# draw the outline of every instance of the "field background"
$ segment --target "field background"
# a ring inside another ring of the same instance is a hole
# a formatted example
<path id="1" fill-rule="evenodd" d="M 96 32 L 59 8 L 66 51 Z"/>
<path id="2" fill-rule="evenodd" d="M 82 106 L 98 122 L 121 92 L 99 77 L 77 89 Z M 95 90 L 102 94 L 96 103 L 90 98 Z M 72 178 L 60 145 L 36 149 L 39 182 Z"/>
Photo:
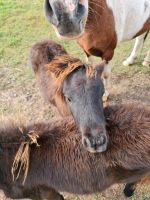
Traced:
<path id="1" fill-rule="evenodd" d="M 84 60 L 85 56 L 83 52 L 75 42 L 65 41 L 59 41 L 49 23 L 45 19 L 43 11 L 43 1 L 41 0 L 32 1 L 28 0 L 0 0 L 0 115 L 10 115 L 17 118 L 20 113 L 24 115 L 26 120 L 37 121 L 43 119 L 49 119 L 55 116 L 59 116 L 56 110 L 43 100 L 36 84 L 34 75 L 31 68 L 27 64 L 29 50 L 32 44 L 43 39 L 50 38 L 61 43 L 72 54 L 79 57 Z M 150 34 L 141 53 L 133 66 L 127 67 L 122 67 L 122 62 L 129 54 L 133 46 L 134 41 L 123 43 L 117 48 L 113 62 L 114 67 L 112 75 L 112 79 L 110 87 L 110 103 L 116 103 L 131 101 L 135 101 L 141 104 L 150 105 L 150 67 L 143 67 L 141 64 L 148 49 L 150 42 Z M 97 194 L 90 196 L 78 196 L 65 194 L 66 199 L 77 200 L 96 200 L 100 199 L 103 200 L 123 200 L 122 190 L 123 186 L 115 186 L 101 194 Z M 139 186 L 135 194 L 131 199 L 134 200 L 150 200 L 150 184 L 143 187 Z M 0 200 L 6 200 L 2 193 L 0 193 Z"/>

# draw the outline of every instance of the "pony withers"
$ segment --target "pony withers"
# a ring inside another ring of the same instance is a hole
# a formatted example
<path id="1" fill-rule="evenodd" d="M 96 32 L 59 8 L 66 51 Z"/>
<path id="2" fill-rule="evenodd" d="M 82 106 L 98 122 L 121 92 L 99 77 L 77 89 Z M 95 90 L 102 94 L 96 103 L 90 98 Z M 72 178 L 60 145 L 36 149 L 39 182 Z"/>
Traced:
<path id="1" fill-rule="evenodd" d="M 88 151 L 93 152 L 102 152 L 106 150 L 108 145 L 108 136 L 106 132 L 106 124 L 103 111 L 103 107 L 102 98 L 104 91 L 104 89 L 102 81 L 99 77 L 104 69 L 102 64 L 95 66 L 95 68 L 89 65 L 84 64 L 81 60 L 70 55 L 58 44 L 50 40 L 37 43 L 32 47 L 30 54 L 30 62 L 34 70 L 38 82 L 41 90 L 48 101 L 57 107 L 62 116 L 66 116 L 72 114 L 82 134 L 82 142 L 84 146 Z"/>

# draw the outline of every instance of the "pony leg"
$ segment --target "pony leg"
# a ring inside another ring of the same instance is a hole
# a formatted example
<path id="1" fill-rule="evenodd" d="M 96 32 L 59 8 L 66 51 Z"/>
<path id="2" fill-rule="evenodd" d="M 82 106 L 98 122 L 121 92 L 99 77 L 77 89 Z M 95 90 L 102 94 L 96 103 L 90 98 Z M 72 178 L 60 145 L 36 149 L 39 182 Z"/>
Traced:
<path id="1" fill-rule="evenodd" d="M 148 67 L 150 64 L 150 50 L 149 52 L 148 50 L 147 55 L 144 60 L 142 64 L 144 66 Z"/>
<path id="2" fill-rule="evenodd" d="M 107 89 L 108 89 L 108 86 L 110 81 L 111 71 L 112 67 L 110 63 L 109 63 L 105 65 L 104 69 L 103 74 L 102 73 L 104 83 L 105 91 L 104 95 L 103 96 L 103 102 L 106 102 L 108 99 L 109 93 Z"/>
<path id="3" fill-rule="evenodd" d="M 136 188 L 137 182 L 132 182 L 134 183 L 127 183 L 125 186 L 124 191 L 124 195 L 127 197 L 131 197 L 133 195 Z"/>
<path id="4" fill-rule="evenodd" d="M 138 54 L 142 49 L 144 43 L 145 37 L 147 34 L 147 32 L 137 37 L 136 38 L 135 44 L 133 49 L 130 55 L 123 63 L 124 66 L 128 66 L 133 64 Z"/>

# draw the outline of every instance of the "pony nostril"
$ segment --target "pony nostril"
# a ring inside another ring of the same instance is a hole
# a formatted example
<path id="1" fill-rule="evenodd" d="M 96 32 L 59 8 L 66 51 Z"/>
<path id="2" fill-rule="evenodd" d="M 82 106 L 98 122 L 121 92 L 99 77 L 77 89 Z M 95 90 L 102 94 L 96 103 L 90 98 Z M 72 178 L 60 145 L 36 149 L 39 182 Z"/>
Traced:
<path id="1" fill-rule="evenodd" d="M 53 10 L 48 0 L 45 0 L 45 8 L 46 16 L 50 17 L 51 15 L 52 17 L 53 11 Z"/>
<path id="2" fill-rule="evenodd" d="M 85 10 L 85 9 L 84 5 L 83 5 L 79 3 L 78 2 L 77 9 L 77 18 L 80 19 L 84 16 Z"/>
<path id="3" fill-rule="evenodd" d="M 45 0 L 44 9 L 46 18 L 47 18 L 49 22 L 53 24 L 53 25 L 57 27 L 59 23 L 58 20 L 57 16 L 54 14 L 54 11 L 49 1 L 47 0 Z"/>
<path id="4" fill-rule="evenodd" d="M 94 137 L 94 138 L 90 136 L 91 137 L 83 137 L 82 142 L 82 143 L 85 148 L 86 149 L 90 152 L 94 153 L 95 152 L 102 152 L 106 151 L 107 147 L 107 136 L 103 135 L 96 137 Z"/>
<path id="5" fill-rule="evenodd" d="M 87 138 L 84 138 L 83 141 L 82 141 L 84 146 L 87 147 L 88 147 L 88 143 Z"/>
<path id="6" fill-rule="evenodd" d="M 96 149 L 97 148 L 97 144 L 96 143 L 92 143 L 91 146 L 92 148 Z"/>
<path id="7" fill-rule="evenodd" d="M 106 137 L 103 135 L 96 138 L 93 138 L 91 141 L 91 147 L 95 149 L 97 149 L 99 147 L 104 145 L 104 143 L 105 145 L 107 140 Z"/>
<path id="8" fill-rule="evenodd" d="M 106 142 L 106 137 L 104 135 L 100 136 L 97 140 L 97 145 L 104 145 Z"/>

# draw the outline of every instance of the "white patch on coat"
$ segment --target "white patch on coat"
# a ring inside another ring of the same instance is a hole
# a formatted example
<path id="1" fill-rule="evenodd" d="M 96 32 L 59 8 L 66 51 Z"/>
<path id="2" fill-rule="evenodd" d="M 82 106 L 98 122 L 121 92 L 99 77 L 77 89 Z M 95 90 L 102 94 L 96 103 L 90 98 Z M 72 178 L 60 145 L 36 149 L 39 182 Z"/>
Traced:
<path id="1" fill-rule="evenodd" d="M 133 38 L 143 27 L 143 26 L 150 16 L 150 0 L 106 0 L 108 6 L 113 12 L 113 13 L 115 20 L 115 27 L 117 35 L 118 41 L 116 42 L 119 42 L 129 40 Z"/>
<path id="2" fill-rule="evenodd" d="M 130 55 L 123 63 L 124 66 L 128 66 L 133 64 L 136 58 L 142 49 L 143 48 L 144 40 L 145 37 L 147 33 L 146 31 L 145 33 L 137 37 L 136 36 L 136 40 L 134 46 L 134 47 Z"/>

